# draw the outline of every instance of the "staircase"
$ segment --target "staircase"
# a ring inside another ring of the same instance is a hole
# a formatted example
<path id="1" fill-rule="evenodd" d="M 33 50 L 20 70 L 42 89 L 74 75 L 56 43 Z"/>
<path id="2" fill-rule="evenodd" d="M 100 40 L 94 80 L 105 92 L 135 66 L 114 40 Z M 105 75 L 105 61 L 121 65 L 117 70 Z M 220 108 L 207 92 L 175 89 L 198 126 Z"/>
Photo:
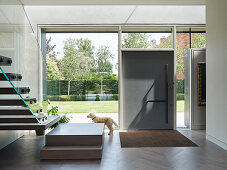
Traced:
<path id="1" fill-rule="evenodd" d="M 47 121 L 43 123 L 42 123 L 38 120 L 36 116 L 29 107 L 27 103 L 28 102 L 31 104 L 37 102 L 36 98 L 25 98 L 25 99 L 20 95 L 25 94 L 29 94 L 31 88 L 27 87 L 15 87 L 12 81 L 20 81 L 22 80 L 22 76 L 21 74 L 11 73 L 5 73 L 3 69 L 2 70 L 2 66 L 11 66 L 12 62 L 12 59 L 7 57 L 1 56 L 0 57 L 0 81 L 7 81 L 10 83 L 11 87 L 0 87 L 0 97 L 1 95 L 0 104 L 0 130 L 36 130 L 36 134 L 41 135 L 45 132 L 43 131 L 60 120 L 60 117 L 56 116 L 49 116 Z M 15 99 L 8 96 L 18 96 Z M 36 113 L 39 113 L 40 110 L 37 110 Z M 7 97 L 4 98 L 5 94 Z"/>

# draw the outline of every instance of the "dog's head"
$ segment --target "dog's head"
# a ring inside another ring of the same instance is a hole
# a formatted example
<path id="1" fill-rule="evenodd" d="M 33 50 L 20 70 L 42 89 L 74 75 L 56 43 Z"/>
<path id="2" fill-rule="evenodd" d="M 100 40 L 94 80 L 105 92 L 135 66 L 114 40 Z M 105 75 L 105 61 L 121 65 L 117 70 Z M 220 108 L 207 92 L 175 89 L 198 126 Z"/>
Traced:
<path id="1" fill-rule="evenodd" d="M 96 117 L 94 113 L 89 113 L 87 116 L 87 118 L 92 118 Z"/>

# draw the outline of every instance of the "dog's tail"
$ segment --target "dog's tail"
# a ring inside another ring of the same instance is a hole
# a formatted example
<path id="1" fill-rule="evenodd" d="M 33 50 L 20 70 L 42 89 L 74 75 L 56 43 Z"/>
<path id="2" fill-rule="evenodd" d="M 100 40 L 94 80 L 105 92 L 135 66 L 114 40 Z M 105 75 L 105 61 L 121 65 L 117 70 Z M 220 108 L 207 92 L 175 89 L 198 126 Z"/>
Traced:
<path id="1" fill-rule="evenodd" d="M 113 120 L 113 124 L 117 127 L 119 127 L 117 123 Z"/>

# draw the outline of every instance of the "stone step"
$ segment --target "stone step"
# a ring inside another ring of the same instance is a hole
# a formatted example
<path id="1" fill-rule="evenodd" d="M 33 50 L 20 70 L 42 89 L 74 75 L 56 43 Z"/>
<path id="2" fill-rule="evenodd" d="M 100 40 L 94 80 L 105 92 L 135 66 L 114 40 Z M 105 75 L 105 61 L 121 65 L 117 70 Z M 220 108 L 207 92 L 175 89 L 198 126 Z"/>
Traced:
<path id="1" fill-rule="evenodd" d="M 104 123 L 70 123 L 68 124 L 61 124 L 56 128 L 50 132 L 45 136 L 46 146 L 102 146 L 103 143 Z"/>
<path id="2" fill-rule="evenodd" d="M 102 157 L 102 146 L 46 146 L 42 148 L 40 152 L 40 159 L 101 159 Z"/>

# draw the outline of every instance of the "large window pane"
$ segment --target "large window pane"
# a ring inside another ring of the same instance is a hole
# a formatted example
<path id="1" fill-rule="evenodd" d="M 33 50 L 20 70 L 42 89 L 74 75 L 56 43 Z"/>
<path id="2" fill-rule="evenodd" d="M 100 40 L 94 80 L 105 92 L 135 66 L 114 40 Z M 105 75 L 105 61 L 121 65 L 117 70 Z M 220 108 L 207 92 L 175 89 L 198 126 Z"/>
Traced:
<path id="1" fill-rule="evenodd" d="M 71 122 L 88 122 L 91 121 L 85 117 L 90 111 L 101 116 L 108 116 L 113 118 L 117 123 L 118 119 L 118 44 L 118 33 L 46 33 L 46 50 L 47 51 L 46 60 L 47 93 L 46 95 L 53 106 L 58 106 L 59 110 L 59 113 L 69 113 L 72 118 Z"/>
<path id="2" fill-rule="evenodd" d="M 166 27 L 162 28 L 156 27 L 150 28 L 152 27 L 146 28 L 133 28 L 128 27 L 124 28 L 123 27 L 122 40 L 122 48 L 171 48 L 172 29 L 170 27 Z"/>

